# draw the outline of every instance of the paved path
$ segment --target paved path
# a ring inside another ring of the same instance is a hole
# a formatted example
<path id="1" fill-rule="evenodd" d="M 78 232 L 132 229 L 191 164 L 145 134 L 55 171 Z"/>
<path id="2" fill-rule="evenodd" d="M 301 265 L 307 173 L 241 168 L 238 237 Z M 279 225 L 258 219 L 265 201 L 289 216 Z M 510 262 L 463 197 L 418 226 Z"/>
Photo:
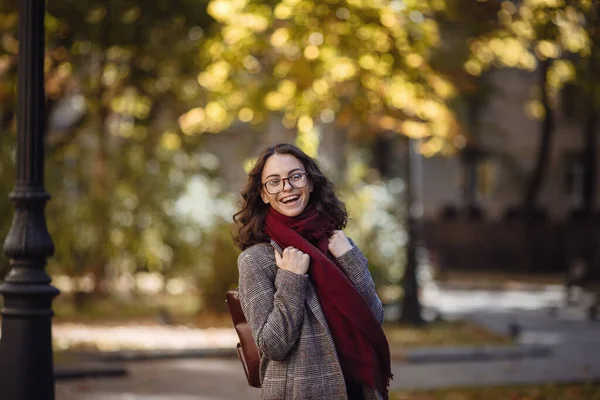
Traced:
<path id="1" fill-rule="evenodd" d="M 588 321 L 584 307 L 561 307 L 554 315 L 548 311 L 563 303 L 563 287 L 558 285 L 548 285 L 537 290 L 517 288 L 503 291 L 442 289 L 435 287 L 424 294 L 428 305 L 437 309 L 447 318 L 465 318 L 476 322 L 496 332 L 503 334 L 509 334 L 509 325 L 516 324 L 520 331 L 518 342 L 525 345 L 544 345 L 551 349 L 551 356 L 546 358 L 534 358 L 511 361 L 471 362 L 463 363 L 414 365 L 404 364 L 394 365 L 399 378 L 394 380 L 397 386 L 420 388 L 471 385 L 489 385 L 496 384 L 562 382 L 589 380 L 600 381 L 600 321 Z"/>
<path id="2" fill-rule="evenodd" d="M 260 399 L 260 390 L 252 388 L 248 386 L 239 363 L 238 359 L 182 359 L 172 360 L 137 362 L 125 364 L 129 374 L 126 378 L 111 378 L 63 381 L 56 382 L 56 400 L 63 400 L 213 400 Z"/>
<path id="3" fill-rule="evenodd" d="M 508 324 L 516 321 L 523 329 L 519 341 L 524 344 L 544 344 L 552 347 L 552 355 L 546 358 L 477 362 L 445 363 L 394 363 L 392 388 L 429 388 L 472 385 L 495 385 L 517 383 L 538 383 L 600 380 L 600 322 L 586 321 L 582 314 L 574 310 L 561 311 L 556 318 L 548 314 L 547 307 L 561 300 L 558 292 L 541 293 L 531 291 L 499 292 L 438 290 L 429 305 L 438 306 L 446 317 L 472 319 L 498 332 L 506 333 Z M 182 360 L 135 362 L 125 364 L 130 376 L 123 378 L 111 378 L 91 380 L 59 381 L 57 385 L 57 400 L 168 400 L 213 400 L 260 399 L 259 390 L 248 387 L 240 365 L 237 359 L 186 359 Z"/>
<path id="4" fill-rule="evenodd" d="M 521 314 L 517 320 L 522 325 L 523 333 L 519 342 L 523 344 L 546 344 L 552 349 L 550 357 L 513 360 L 453 363 L 395 364 L 393 386 L 399 388 L 430 388 L 460 386 L 480 386 L 529 383 L 550 383 L 584 381 L 600 381 L 600 322 L 557 320 L 553 320 L 546 316 Z M 502 315 L 486 314 L 473 317 L 491 328 L 506 332 L 506 323 L 514 320 L 514 315 Z"/>

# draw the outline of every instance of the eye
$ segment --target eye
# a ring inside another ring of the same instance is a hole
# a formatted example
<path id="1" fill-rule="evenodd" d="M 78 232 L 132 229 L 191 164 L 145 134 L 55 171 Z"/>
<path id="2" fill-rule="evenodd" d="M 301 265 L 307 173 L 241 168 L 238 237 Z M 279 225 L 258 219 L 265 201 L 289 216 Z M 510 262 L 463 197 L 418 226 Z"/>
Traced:
<path id="1" fill-rule="evenodd" d="M 298 181 L 302 179 L 303 175 L 299 173 L 297 173 L 292 175 L 288 178 L 293 181 Z"/>
<path id="2" fill-rule="evenodd" d="M 277 187 L 281 184 L 281 180 L 279 179 L 274 179 L 267 182 L 266 181 L 266 185 L 273 187 Z"/>

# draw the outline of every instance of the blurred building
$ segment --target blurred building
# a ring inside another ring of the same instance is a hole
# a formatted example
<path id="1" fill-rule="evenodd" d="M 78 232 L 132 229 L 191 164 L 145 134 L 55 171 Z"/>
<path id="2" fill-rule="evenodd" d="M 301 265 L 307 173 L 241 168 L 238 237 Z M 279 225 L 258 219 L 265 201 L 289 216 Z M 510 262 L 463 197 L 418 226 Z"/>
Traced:
<path id="1" fill-rule="evenodd" d="M 525 187 L 536 161 L 540 135 L 540 122 L 527 115 L 526 106 L 539 80 L 539 73 L 519 70 L 503 69 L 491 72 L 488 78 L 493 89 L 480 111 L 477 133 L 478 146 L 472 168 L 465 167 L 465 152 L 454 157 L 431 157 L 422 160 L 422 180 L 419 191 L 424 207 L 424 231 L 427 245 L 447 268 L 489 270 L 509 270 L 527 272 L 565 272 L 572 263 L 585 259 L 590 268 L 595 258 L 597 218 L 587 215 L 577 218 L 583 199 L 583 167 L 581 163 L 584 146 L 583 118 L 578 109 L 583 107 L 568 90 L 563 90 L 555 116 L 555 127 L 548 164 L 539 195 L 536 222 L 528 225 L 518 210 L 522 205 Z M 275 119 L 263 132 L 257 132 L 242 125 L 234 126 L 219 134 L 206 137 L 205 150 L 218 156 L 221 162 L 220 175 L 225 190 L 238 193 L 245 179 L 245 172 L 239 163 L 269 144 L 294 141 L 295 134 Z M 406 176 L 406 144 L 404 138 L 389 132 L 380 135 L 373 144 L 373 164 L 385 177 Z M 348 140 L 342 132 L 324 127 L 319 151 L 322 164 L 337 182 L 342 179 L 346 163 L 344 150 Z M 593 212 L 600 216 L 600 196 L 596 196 Z M 596 187 L 600 187 L 600 174 L 596 173 Z"/>
<path id="2" fill-rule="evenodd" d="M 583 157 L 585 146 L 583 99 L 571 90 L 562 90 L 555 115 L 555 131 L 552 138 L 547 167 L 538 197 L 538 207 L 535 222 L 528 222 L 518 213 L 523 201 L 525 187 L 536 162 L 540 138 L 540 122 L 527 116 L 525 106 L 539 82 L 539 73 L 518 70 L 502 69 L 493 72 L 489 77 L 493 93 L 482 107 L 477 135 L 479 144 L 471 168 L 467 168 L 463 157 L 446 158 L 434 157 L 423 160 L 423 196 L 427 242 L 448 268 L 509 270 L 527 272 L 564 272 L 576 263 L 583 261 L 589 273 L 598 277 L 598 217 L 600 213 L 600 199 L 596 195 L 590 211 L 585 213 L 581 210 L 584 204 L 584 170 Z M 600 177 L 595 164 L 595 188 L 600 187 Z"/>
<path id="3" fill-rule="evenodd" d="M 539 144 L 540 123 L 526 115 L 525 105 L 530 100 L 539 80 L 538 73 L 519 70 L 503 69 L 494 71 L 490 77 L 494 92 L 483 107 L 478 135 L 482 154 L 477 164 L 474 190 L 475 202 L 489 220 L 503 220 L 511 209 L 520 205 L 527 179 L 534 167 Z M 550 220 L 559 221 L 569 218 L 573 210 L 581 207 L 583 199 L 583 169 L 578 160 L 584 149 L 583 120 L 572 108 L 577 107 L 576 99 L 563 94 L 555 115 L 556 130 L 552 140 L 549 163 L 539 197 L 539 203 Z M 466 180 L 461 158 L 432 157 L 424 160 L 424 190 L 425 216 L 431 219 L 439 216 L 453 207 L 460 209 L 463 205 Z M 600 197 L 596 197 L 595 208 L 600 210 Z M 600 182 L 600 174 L 596 174 L 597 187 Z"/>

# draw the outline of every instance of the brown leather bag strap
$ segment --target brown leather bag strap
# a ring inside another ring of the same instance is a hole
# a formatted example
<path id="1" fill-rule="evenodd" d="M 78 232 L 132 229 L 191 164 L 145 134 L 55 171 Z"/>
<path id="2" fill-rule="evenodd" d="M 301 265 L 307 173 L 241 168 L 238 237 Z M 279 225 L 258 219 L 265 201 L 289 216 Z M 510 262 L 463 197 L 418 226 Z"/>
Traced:
<path id="1" fill-rule="evenodd" d="M 226 300 L 230 313 L 234 327 L 240 341 L 237 346 L 238 357 L 243 366 L 249 385 L 257 388 L 261 388 L 260 377 L 260 354 L 255 342 L 249 325 L 242 310 L 239 295 L 238 289 L 234 289 L 226 292 Z"/>

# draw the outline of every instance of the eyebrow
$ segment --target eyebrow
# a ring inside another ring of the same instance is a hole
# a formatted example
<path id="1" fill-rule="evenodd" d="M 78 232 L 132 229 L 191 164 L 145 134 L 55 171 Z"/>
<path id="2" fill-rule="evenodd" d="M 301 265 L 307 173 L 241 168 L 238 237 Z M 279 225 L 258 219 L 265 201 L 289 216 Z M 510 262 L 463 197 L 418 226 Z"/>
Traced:
<path id="1" fill-rule="evenodd" d="M 302 169 L 300 168 L 296 168 L 291 170 L 288 172 L 288 177 L 293 173 L 297 171 L 299 171 L 306 172 Z M 265 181 L 269 179 L 270 178 L 275 177 L 279 178 L 281 176 L 277 174 L 272 174 L 266 177 L 265 176 Z"/>

